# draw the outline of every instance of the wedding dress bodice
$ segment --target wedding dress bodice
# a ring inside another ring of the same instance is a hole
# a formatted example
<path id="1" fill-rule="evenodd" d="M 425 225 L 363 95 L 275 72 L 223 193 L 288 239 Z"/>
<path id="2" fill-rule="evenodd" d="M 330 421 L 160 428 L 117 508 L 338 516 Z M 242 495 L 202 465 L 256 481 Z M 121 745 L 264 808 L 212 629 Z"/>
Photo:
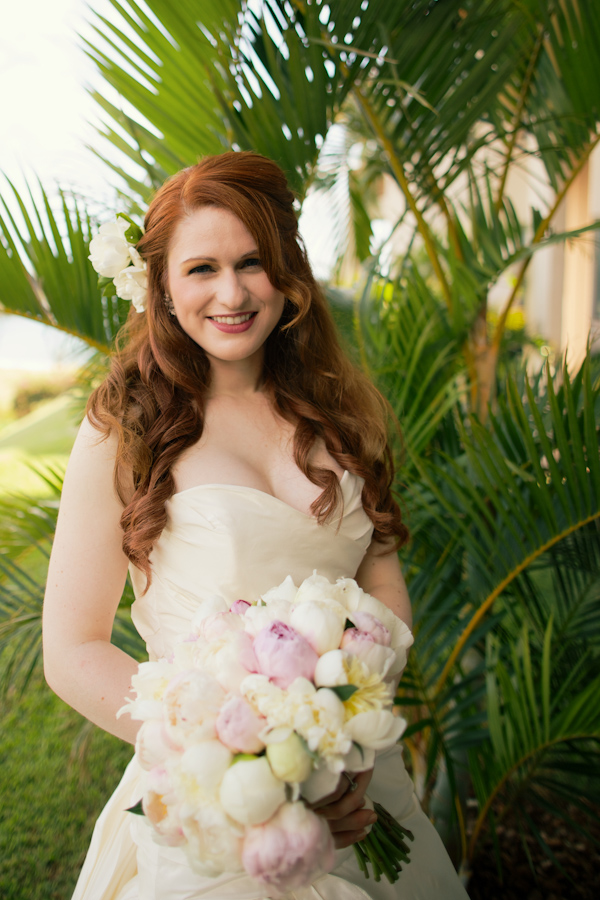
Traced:
<path id="1" fill-rule="evenodd" d="M 185 634 L 199 602 L 212 594 L 222 595 L 229 604 L 238 599 L 254 600 L 290 575 L 297 585 L 315 570 L 333 581 L 342 576 L 353 577 L 370 542 L 373 526 L 361 503 L 362 479 L 346 471 L 340 481 L 343 505 L 329 523 L 323 524 L 271 495 L 249 487 L 219 484 L 202 484 L 173 495 L 167 504 L 168 522 L 153 550 L 151 558 L 153 575 L 150 589 L 144 594 L 145 576 L 132 566 L 131 573 L 137 599 L 132 607 L 132 618 L 137 629 L 147 644 L 151 659 L 167 655 L 177 637 Z"/>

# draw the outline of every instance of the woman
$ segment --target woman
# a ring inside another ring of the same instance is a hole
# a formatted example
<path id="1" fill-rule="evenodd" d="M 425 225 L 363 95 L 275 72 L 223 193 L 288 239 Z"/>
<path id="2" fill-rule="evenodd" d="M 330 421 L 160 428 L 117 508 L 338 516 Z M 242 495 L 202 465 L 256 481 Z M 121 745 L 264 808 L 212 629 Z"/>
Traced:
<path id="1" fill-rule="evenodd" d="M 297 584 L 316 569 L 331 580 L 348 575 L 410 624 L 410 606 L 394 548 L 408 537 L 390 490 L 393 472 L 386 440 L 385 406 L 376 391 L 342 355 L 325 302 L 298 239 L 293 197 L 279 167 L 253 153 L 226 153 L 204 160 L 170 179 L 152 201 L 137 250 L 147 265 L 148 289 L 142 313 L 132 309 L 107 379 L 93 394 L 68 467 L 49 574 L 44 616 L 45 677 L 57 694 L 94 722 L 133 745 L 138 725 L 127 716 L 116 719 L 137 668 L 134 660 L 110 643 L 112 624 L 129 566 L 136 595 L 131 615 L 153 659 L 167 655 L 203 597 L 218 593 L 232 600 L 256 597 L 291 574 Z M 356 776 L 356 791 L 345 777 L 321 807 L 341 854 L 335 871 L 295 897 L 459 898 L 466 897 L 433 828 L 419 809 L 396 746 L 370 771 Z M 139 799 L 139 769 L 135 758 L 98 821 L 74 897 L 84 900 L 172 900 L 261 896 L 244 875 L 204 879 L 191 871 L 180 849 L 155 845 L 146 821 L 123 811 Z M 365 881 L 349 849 L 373 819 L 363 800 L 370 781 L 369 796 L 381 801 L 415 833 L 411 862 L 395 886 Z"/>

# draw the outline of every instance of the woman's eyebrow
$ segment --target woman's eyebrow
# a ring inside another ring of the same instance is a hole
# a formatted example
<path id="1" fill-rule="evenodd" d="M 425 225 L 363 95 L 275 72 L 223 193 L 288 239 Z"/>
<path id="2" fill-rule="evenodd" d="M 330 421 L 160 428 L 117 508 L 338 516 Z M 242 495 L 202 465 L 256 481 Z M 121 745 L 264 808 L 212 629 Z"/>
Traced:
<path id="1" fill-rule="evenodd" d="M 217 262 L 217 259 L 209 256 L 199 255 L 194 257 L 186 259 L 182 263 L 182 265 L 186 265 L 191 262 L 202 260 L 209 262 Z M 258 255 L 258 249 L 252 249 L 241 256 L 240 259 L 244 259 L 250 257 Z"/>

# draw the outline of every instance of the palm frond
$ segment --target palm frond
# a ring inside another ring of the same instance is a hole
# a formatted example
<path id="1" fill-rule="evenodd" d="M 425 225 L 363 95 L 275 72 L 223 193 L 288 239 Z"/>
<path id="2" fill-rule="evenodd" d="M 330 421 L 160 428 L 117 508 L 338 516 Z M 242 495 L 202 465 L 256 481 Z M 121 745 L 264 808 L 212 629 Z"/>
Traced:
<path id="1" fill-rule="evenodd" d="M 363 349 L 363 362 L 385 396 L 391 399 L 394 413 L 402 428 L 402 441 L 406 466 L 414 458 L 420 458 L 439 431 L 448 425 L 447 421 L 465 389 L 461 386 L 460 377 L 463 372 L 458 340 L 448 339 L 451 331 L 445 310 L 415 267 L 409 266 L 398 281 L 386 281 L 372 273 L 358 302 L 359 341 Z M 401 479 L 407 479 L 407 470 L 403 467 Z"/>
<path id="2" fill-rule="evenodd" d="M 18 495 L 2 498 L 0 505 L 0 700 L 5 701 L 12 692 L 19 694 L 26 689 L 32 675 L 41 663 L 41 636 L 42 610 L 47 568 L 58 512 L 58 500 L 62 487 L 62 473 L 52 468 L 39 471 L 53 491 L 54 497 L 41 501 Z M 145 647 L 131 621 L 129 610 L 134 596 L 128 580 L 116 617 L 113 634 L 115 644 L 138 659 L 145 658 Z"/>
<path id="3" fill-rule="evenodd" d="M 444 459 L 444 466 L 422 466 L 422 473 L 439 506 L 451 546 L 460 541 L 467 556 L 468 588 L 474 612 L 445 668 L 444 681 L 473 630 L 512 581 L 551 548 L 600 517 L 600 464 L 597 457 L 598 433 L 594 423 L 600 396 L 591 386 L 589 356 L 578 374 L 572 380 L 565 368 L 562 387 L 556 393 L 551 377 L 547 378 L 547 395 L 536 399 L 528 386 L 526 403 L 519 395 L 512 377 L 507 382 L 507 401 L 492 418 L 492 428 L 489 432 L 473 417 L 469 421 L 470 434 L 461 426 L 465 452 L 464 459 Z M 545 428 L 541 410 L 548 406 L 552 430 Z"/>
<path id="4" fill-rule="evenodd" d="M 502 818 L 510 812 L 519 816 L 528 801 L 540 802 L 556 816 L 570 823 L 564 797 L 573 798 L 573 772 L 579 778 L 580 790 L 594 807 L 600 800 L 600 712 L 595 698 L 600 687 L 600 673 L 591 678 L 583 670 L 579 680 L 568 693 L 552 691 L 553 647 L 552 634 L 553 622 L 551 617 L 545 630 L 542 657 L 537 667 L 532 660 L 528 633 L 526 628 L 507 661 L 498 660 L 494 638 L 488 638 L 487 707 L 490 743 L 472 752 L 475 788 L 480 808 L 469 846 L 469 858 L 474 857 L 484 828 L 494 807 L 501 809 Z"/>
<path id="5" fill-rule="evenodd" d="M 96 277 L 88 258 L 88 245 L 91 238 L 92 222 L 75 198 L 59 191 L 57 211 L 40 184 L 41 205 L 36 204 L 31 189 L 26 198 L 8 181 L 11 203 L 0 197 L 0 277 L 2 293 L 0 299 L 2 311 L 35 319 L 75 336 L 97 349 L 107 352 L 119 327 L 125 320 L 129 304 L 116 298 L 101 297 Z M 23 223 L 17 222 L 17 215 L 11 211 L 16 205 Z"/>

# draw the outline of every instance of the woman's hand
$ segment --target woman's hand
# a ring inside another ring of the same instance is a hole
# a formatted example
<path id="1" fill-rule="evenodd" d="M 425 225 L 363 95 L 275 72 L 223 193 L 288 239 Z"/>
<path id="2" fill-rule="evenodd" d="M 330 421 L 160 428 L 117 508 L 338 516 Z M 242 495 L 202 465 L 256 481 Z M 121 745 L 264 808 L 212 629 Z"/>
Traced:
<path id="1" fill-rule="evenodd" d="M 323 816 L 327 821 L 333 836 L 336 849 L 345 848 L 362 839 L 366 836 L 365 828 L 376 821 L 377 817 L 373 810 L 363 808 L 365 804 L 365 794 L 373 773 L 372 769 L 357 774 L 347 773 L 357 785 L 356 789 L 351 790 L 351 783 L 345 774 L 341 774 L 336 791 L 319 801 L 318 805 L 310 806 L 316 814 Z"/>

